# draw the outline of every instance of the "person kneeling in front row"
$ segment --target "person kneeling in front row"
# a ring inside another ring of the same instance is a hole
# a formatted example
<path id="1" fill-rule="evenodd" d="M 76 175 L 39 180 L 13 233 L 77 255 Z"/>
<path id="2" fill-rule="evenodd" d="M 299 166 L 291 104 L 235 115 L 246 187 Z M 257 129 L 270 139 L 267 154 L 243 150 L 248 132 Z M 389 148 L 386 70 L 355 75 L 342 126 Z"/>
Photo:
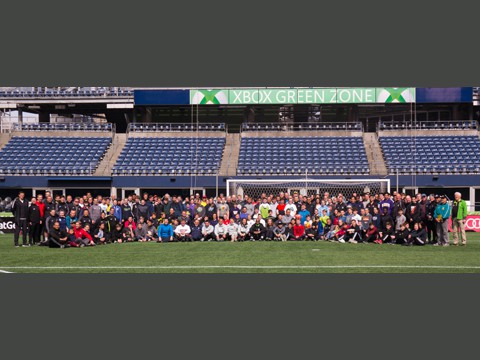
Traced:
<path id="1" fill-rule="evenodd" d="M 209 220 L 206 220 L 203 225 L 202 228 L 202 236 L 201 241 L 211 241 L 216 240 L 215 230 L 213 226 L 211 225 Z"/>
<path id="2" fill-rule="evenodd" d="M 418 245 L 422 246 L 425 245 L 427 237 L 427 233 L 425 229 L 422 227 L 420 223 L 415 223 L 413 229 L 408 237 L 408 241 L 407 245 L 411 246 L 412 245 Z"/>
<path id="3" fill-rule="evenodd" d="M 55 223 L 54 221 L 53 227 L 49 230 L 48 235 L 48 246 L 51 248 L 64 248 L 70 245 L 67 245 L 68 236 L 66 232 L 62 230 L 60 230 L 60 224 L 57 220 Z"/>
<path id="4" fill-rule="evenodd" d="M 169 242 L 173 241 L 174 232 L 171 224 L 169 224 L 169 221 L 166 217 L 163 222 L 158 228 L 158 242 L 166 243 Z"/>

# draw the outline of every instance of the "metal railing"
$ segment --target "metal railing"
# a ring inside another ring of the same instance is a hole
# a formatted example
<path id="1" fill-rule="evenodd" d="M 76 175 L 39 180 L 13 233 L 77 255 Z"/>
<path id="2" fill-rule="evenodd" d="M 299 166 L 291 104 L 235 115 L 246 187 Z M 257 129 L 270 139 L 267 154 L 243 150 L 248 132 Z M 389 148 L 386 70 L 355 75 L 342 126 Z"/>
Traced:
<path id="1" fill-rule="evenodd" d="M 276 131 L 363 131 L 363 127 L 362 123 L 358 122 L 319 122 L 317 123 L 290 123 L 286 124 L 274 123 L 260 123 L 252 124 L 246 123 L 242 124 L 241 128 L 241 132 Z"/>
<path id="2" fill-rule="evenodd" d="M 73 123 L 50 123 L 24 124 L 12 123 L 12 131 L 38 132 L 49 131 L 63 131 L 68 132 L 72 131 L 95 132 L 115 132 L 115 124 L 111 123 L 99 124 Z"/>
<path id="3" fill-rule="evenodd" d="M 133 97 L 133 89 L 129 88 L 124 88 L 102 87 L 91 89 L 78 87 L 62 88 L 45 88 L 31 88 L 27 90 L 26 88 L 17 88 L 5 90 L 0 90 L 0 99 L 19 98 L 49 98 L 78 97 Z"/>
<path id="4" fill-rule="evenodd" d="M 201 175 L 214 176 L 219 174 L 220 168 L 220 164 L 216 169 L 208 169 L 200 168 L 193 166 L 184 166 L 172 165 L 170 169 L 159 169 L 155 166 L 149 167 L 134 166 L 136 167 L 124 166 L 117 166 L 117 165 L 112 168 L 112 174 L 117 176 L 118 175 L 123 175 L 130 176 L 134 175 L 155 176 L 182 176 Z"/>
<path id="5" fill-rule="evenodd" d="M 395 121 L 380 121 L 378 125 L 378 131 L 399 130 L 478 130 L 478 122 L 475 120 L 459 120 L 457 121 L 417 121 L 416 123 L 407 121 L 403 122 Z"/>
<path id="6" fill-rule="evenodd" d="M 130 132 L 190 132 L 194 131 L 211 132 L 225 132 L 227 131 L 225 123 L 204 123 L 200 124 L 182 123 L 130 123 L 127 128 L 127 134 Z"/>
<path id="7" fill-rule="evenodd" d="M 17 126 L 18 124 L 18 117 L 4 116 L 0 116 L 0 132 L 3 133 L 10 133 L 16 124 Z M 34 124 L 38 124 L 38 118 L 34 117 L 30 117 L 24 116 L 23 119 L 23 123 L 29 125 Z"/>
<path id="8" fill-rule="evenodd" d="M 21 165 L 9 166 L 5 166 L 0 169 L 0 176 L 53 176 L 84 175 L 94 175 L 95 172 L 99 163 L 93 162 L 86 167 L 81 167 L 80 169 L 75 166 L 64 167 L 60 166 L 52 166 L 48 168 L 33 168 L 30 166 Z"/>

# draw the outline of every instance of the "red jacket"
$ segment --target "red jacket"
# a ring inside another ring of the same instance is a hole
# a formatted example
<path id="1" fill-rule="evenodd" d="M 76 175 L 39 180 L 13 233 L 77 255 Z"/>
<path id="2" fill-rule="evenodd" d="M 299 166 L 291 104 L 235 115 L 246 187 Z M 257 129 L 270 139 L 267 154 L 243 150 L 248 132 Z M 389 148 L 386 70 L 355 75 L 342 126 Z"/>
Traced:
<path id="1" fill-rule="evenodd" d="M 40 215 L 42 219 L 43 220 L 45 213 L 45 204 L 42 202 L 37 202 L 36 205 L 38 206 L 40 213 Z"/>
<path id="2" fill-rule="evenodd" d="M 350 226 L 344 227 L 343 225 L 343 227 L 339 229 L 339 231 L 334 235 L 338 236 L 342 236 L 345 235 L 346 232 Z"/>
<path id="3" fill-rule="evenodd" d="M 305 229 L 303 225 L 294 225 L 293 229 L 294 235 L 295 237 L 299 237 L 304 235 L 305 233 Z"/>
<path id="4" fill-rule="evenodd" d="M 77 229 L 75 227 L 74 232 L 74 234 L 76 239 L 81 239 L 86 238 L 92 241 L 92 239 L 91 235 L 86 232 L 83 228 Z"/>
<path id="5" fill-rule="evenodd" d="M 132 230 L 135 231 L 136 229 L 136 225 L 135 221 L 132 221 Z M 126 222 L 125 220 L 124 227 L 124 228 L 128 228 L 130 223 L 128 220 Z"/>
<path id="6" fill-rule="evenodd" d="M 378 230 L 374 225 L 374 228 L 369 228 L 366 233 L 369 237 L 373 235 L 378 236 Z"/>

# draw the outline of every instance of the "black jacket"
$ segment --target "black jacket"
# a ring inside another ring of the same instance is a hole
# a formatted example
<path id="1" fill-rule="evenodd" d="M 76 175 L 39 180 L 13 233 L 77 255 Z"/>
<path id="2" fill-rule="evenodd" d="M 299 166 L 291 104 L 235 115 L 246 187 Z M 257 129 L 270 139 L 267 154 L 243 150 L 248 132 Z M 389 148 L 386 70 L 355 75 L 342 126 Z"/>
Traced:
<path id="1" fill-rule="evenodd" d="M 108 215 L 104 220 L 106 224 L 105 228 L 105 232 L 113 232 L 116 228 L 117 223 L 118 225 L 118 219 L 113 215 Z"/>
<path id="2" fill-rule="evenodd" d="M 40 214 L 40 210 L 38 206 L 39 205 L 33 204 L 29 207 L 28 212 L 28 222 L 32 223 L 33 224 L 39 224 L 42 219 Z"/>
<path id="3" fill-rule="evenodd" d="M 19 198 L 16 198 L 13 203 L 12 208 L 12 212 L 15 218 L 16 223 L 17 222 L 21 220 L 19 219 L 23 219 L 27 220 L 28 216 L 28 212 L 29 204 L 28 202 L 25 198 L 22 203 Z"/>
<path id="4" fill-rule="evenodd" d="M 69 210 L 67 204 L 65 202 L 63 203 L 60 202 L 56 204 L 56 212 L 58 215 L 60 211 L 64 211 L 65 215 L 65 216 L 69 215 Z"/>
<path id="5" fill-rule="evenodd" d="M 55 202 L 48 203 L 47 201 L 44 202 L 45 206 L 45 212 L 43 213 L 48 214 L 50 214 L 50 212 L 53 208 L 54 209 L 56 210 L 56 206 Z M 48 216 L 47 214 L 46 216 Z"/>

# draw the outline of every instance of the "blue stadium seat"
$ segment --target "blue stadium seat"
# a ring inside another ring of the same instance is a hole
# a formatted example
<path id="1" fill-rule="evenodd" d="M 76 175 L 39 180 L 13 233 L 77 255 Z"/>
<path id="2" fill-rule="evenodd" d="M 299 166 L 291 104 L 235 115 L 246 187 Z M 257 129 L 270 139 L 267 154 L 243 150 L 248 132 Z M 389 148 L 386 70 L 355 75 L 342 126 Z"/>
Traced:
<path id="1" fill-rule="evenodd" d="M 242 138 L 238 163 L 238 174 L 264 173 L 263 168 L 266 173 L 297 174 L 304 174 L 307 170 L 312 173 L 326 173 L 351 174 L 355 173 L 356 166 L 361 165 L 367 169 L 364 173 L 369 174 L 368 163 L 362 138 L 332 137 L 279 137 L 273 138 L 255 137 Z M 348 149 L 348 151 L 338 151 L 341 149 Z M 257 155 L 260 150 L 261 156 Z"/>
<path id="2" fill-rule="evenodd" d="M 451 173 L 455 174 L 462 173 L 466 174 L 471 173 L 475 173 L 475 168 L 480 165 L 480 161 L 477 155 L 480 149 L 480 142 L 477 136 L 429 136 L 407 137 L 386 136 L 378 138 L 381 146 L 389 172 L 394 173 L 398 172 L 403 174 L 416 173 Z"/>
<path id="3" fill-rule="evenodd" d="M 10 140 L 0 152 L 0 173 L 6 174 L 10 174 L 14 172 L 21 175 L 50 175 L 75 174 L 74 169 L 80 166 L 84 163 L 87 164 L 87 169 L 95 170 L 108 148 L 111 142 L 111 138 L 104 137 L 100 138 L 90 137 L 30 137 L 14 136 Z M 21 167 L 15 168 L 20 163 Z"/>

